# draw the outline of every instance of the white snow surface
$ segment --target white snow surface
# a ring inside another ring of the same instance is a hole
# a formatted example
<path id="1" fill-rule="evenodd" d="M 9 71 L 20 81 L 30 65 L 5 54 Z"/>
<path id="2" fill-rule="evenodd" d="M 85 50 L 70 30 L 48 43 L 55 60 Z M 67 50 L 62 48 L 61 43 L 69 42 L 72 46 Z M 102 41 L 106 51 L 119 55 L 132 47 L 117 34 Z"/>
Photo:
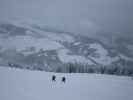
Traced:
<path id="1" fill-rule="evenodd" d="M 45 32 L 42 34 L 46 36 L 52 40 L 56 41 L 67 42 L 71 42 L 69 43 L 74 42 L 74 38 L 71 36 L 67 34 L 61 34 L 48 32 Z M 45 34 L 46 34 L 47 35 L 45 35 Z"/>
<path id="2" fill-rule="evenodd" d="M 120 57 L 112 57 L 108 56 L 108 51 L 101 46 L 100 44 L 95 43 L 91 44 L 90 43 L 89 48 L 97 49 L 96 50 L 96 52 L 95 53 L 100 56 L 96 57 L 91 56 L 89 57 L 98 63 L 104 65 L 108 65 L 112 63 L 113 62 L 117 61 L 119 58 Z"/>
<path id="3" fill-rule="evenodd" d="M 133 100 L 133 80 L 129 77 L 103 75 L 93 74 L 61 74 L 53 73 L 36 71 L 32 71 L 16 69 L 12 69 L 3 67 L 0 67 L 0 100 Z M 51 80 L 51 76 L 55 74 L 57 77 L 56 82 L 52 82 Z M 64 75 L 66 78 L 66 83 L 61 83 L 61 79 Z"/>
<path id="4" fill-rule="evenodd" d="M 23 51 L 27 49 L 28 48 L 34 47 L 36 50 L 37 53 L 40 49 L 47 50 L 55 50 L 63 46 L 55 41 L 50 40 L 46 38 L 35 38 L 32 36 L 16 36 L 14 37 L 10 37 L 7 39 L 0 39 L 0 47 L 1 45 L 4 49 L 11 48 L 16 48 L 16 50 L 20 52 L 21 51 Z"/>
<path id="5" fill-rule="evenodd" d="M 133 59 L 122 54 L 119 54 L 120 58 L 130 61 L 133 61 Z"/>
<path id="6" fill-rule="evenodd" d="M 72 55 L 68 54 L 71 52 L 69 50 L 65 49 L 61 49 L 59 50 L 58 51 L 58 56 L 62 62 L 66 63 L 70 63 L 68 62 L 73 63 L 81 63 L 85 64 L 94 65 L 94 63 L 88 59 L 85 58 L 85 57 L 77 55 Z"/>

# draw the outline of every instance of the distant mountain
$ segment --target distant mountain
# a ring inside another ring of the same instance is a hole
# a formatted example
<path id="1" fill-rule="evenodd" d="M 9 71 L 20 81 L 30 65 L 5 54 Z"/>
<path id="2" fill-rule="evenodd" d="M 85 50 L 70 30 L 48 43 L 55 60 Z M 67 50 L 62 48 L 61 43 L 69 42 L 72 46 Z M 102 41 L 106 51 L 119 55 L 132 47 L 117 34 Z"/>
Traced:
<path id="1" fill-rule="evenodd" d="M 91 38 L 80 35 L 76 35 L 72 33 L 61 30 L 58 30 L 51 27 L 40 25 L 35 24 L 11 23 L 1 23 L 0 26 L 0 65 L 4 65 L 8 66 L 13 64 L 19 67 L 32 68 L 39 69 L 49 71 L 53 71 L 59 67 L 57 66 L 63 66 L 63 64 L 71 63 L 75 63 L 91 65 L 96 66 L 105 66 L 107 67 L 117 65 L 124 67 L 132 68 L 133 62 L 133 43 L 132 39 L 129 39 L 123 36 L 117 36 L 112 37 L 109 35 L 107 36 L 103 34 L 97 38 Z"/>

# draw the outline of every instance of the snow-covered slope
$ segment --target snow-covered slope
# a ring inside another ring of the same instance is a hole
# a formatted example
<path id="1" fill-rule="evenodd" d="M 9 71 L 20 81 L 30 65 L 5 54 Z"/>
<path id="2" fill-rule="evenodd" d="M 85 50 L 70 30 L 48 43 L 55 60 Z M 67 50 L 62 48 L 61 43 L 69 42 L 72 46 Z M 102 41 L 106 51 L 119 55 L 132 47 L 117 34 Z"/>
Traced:
<path id="1" fill-rule="evenodd" d="M 96 53 L 97 57 L 91 55 L 90 57 L 95 61 L 100 64 L 107 65 L 111 64 L 111 63 L 116 61 L 120 58 L 117 57 L 119 56 L 113 57 L 108 56 L 109 53 L 108 52 L 105 48 L 101 47 L 103 46 L 97 43 L 94 43 L 89 45 L 91 49 L 92 48 L 96 50 L 95 55 Z"/>
<path id="2" fill-rule="evenodd" d="M 61 74 L 44 72 L 34 71 L 21 70 L 17 69 L 13 69 L 2 67 L 0 67 L 0 100 L 133 100 L 133 94 L 132 96 L 133 90 L 133 80 L 129 77 L 110 76 L 106 75 L 88 74 Z M 52 82 L 51 79 L 52 75 L 56 75 L 57 77 L 56 82 Z M 61 83 L 61 79 L 64 75 L 66 78 L 66 83 Z"/>
<path id="3" fill-rule="evenodd" d="M 0 45 L 4 48 L 2 49 L 7 49 L 14 48 L 19 52 L 21 52 L 29 48 L 34 47 L 36 52 L 39 52 L 40 49 L 47 50 L 55 50 L 59 48 L 64 47 L 58 43 L 54 41 L 52 41 L 46 38 L 38 38 L 40 39 L 30 36 L 16 36 L 14 37 L 9 37 L 5 39 L 0 39 Z"/>
<path id="4" fill-rule="evenodd" d="M 124 53 L 124 55 L 115 48 L 109 48 L 108 49 L 108 45 L 104 45 L 101 41 L 79 35 L 76 35 L 72 33 L 63 31 L 64 30 L 58 30 L 52 27 L 49 27 L 44 24 L 40 24 L 32 22 L 33 21 L 25 23 L 27 22 L 20 21 L 16 22 L 14 21 L 15 22 L 10 22 L 0 23 L 0 64 L 3 65 L 7 65 L 10 63 L 26 66 L 39 66 L 43 68 L 41 69 L 46 69 L 43 67 L 52 67 L 49 69 L 53 69 L 53 67 L 61 65 L 61 67 L 63 63 L 76 63 L 92 65 L 109 66 L 113 64 L 116 64 L 121 63 L 121 60 L 129 61 L 129 60 L 125 58 L 128 58 L 130 59 L 129 65 L 132 65 L 133 61 L 132 57 L 127 57 Z M 51 63 L 55 63 L 53 64 L 51 66 Z M 111 49 L 112 49 L 113 52 L 111 52 Z M 120 56 L 123 55 L 124 57 Z M 131 50 L 131 45 L 130 48 Z"/>

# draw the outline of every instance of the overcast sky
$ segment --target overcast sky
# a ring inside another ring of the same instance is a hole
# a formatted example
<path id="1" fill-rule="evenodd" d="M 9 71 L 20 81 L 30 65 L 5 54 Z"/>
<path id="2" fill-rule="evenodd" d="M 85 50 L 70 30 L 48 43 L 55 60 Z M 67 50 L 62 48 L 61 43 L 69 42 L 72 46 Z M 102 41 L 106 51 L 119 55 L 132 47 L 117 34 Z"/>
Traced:
<path id="1" fill-rule="evenodd" d="M 46 25 L 47 25 L 68 31 L 76 32 L 81 33 L 88 34 L 91 32 L 95 32 L 101 30 L 112 32 L 131 33 L 133 33 L 133 0 L 0 0 L 0 20 L 14 19 L 17 18 L 24 19 L 37 20 Z"/>

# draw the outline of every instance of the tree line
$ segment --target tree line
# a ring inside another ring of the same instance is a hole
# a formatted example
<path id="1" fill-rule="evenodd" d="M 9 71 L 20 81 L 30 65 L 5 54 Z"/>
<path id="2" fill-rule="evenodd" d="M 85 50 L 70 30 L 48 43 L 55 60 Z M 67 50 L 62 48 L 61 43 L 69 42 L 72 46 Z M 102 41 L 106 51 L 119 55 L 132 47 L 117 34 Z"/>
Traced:
<path id="1" fill-rule="evenodd" d="M 118 65 L 107 65 L 109 66 L 95 65 L 81 64 L 79 63 L 66 63 L 64 64 L 60 65 L 62 66 L 58 66 L 52 70 L 52 72 L 63 73 L 91 73 L 104 74 L 117 75 L 132 76 L 133 76 L 133 68 L 125 67 Z M 33 70 L 45 71 L 49 71 L 50 70 L 46 70 L 46 66 L 26 66 L 17 64 L 9 63 L 8 62 L 8 66 L 16 68 L 26 69 Z M 51 73 L 51 70 L 50 71 Z"/>

